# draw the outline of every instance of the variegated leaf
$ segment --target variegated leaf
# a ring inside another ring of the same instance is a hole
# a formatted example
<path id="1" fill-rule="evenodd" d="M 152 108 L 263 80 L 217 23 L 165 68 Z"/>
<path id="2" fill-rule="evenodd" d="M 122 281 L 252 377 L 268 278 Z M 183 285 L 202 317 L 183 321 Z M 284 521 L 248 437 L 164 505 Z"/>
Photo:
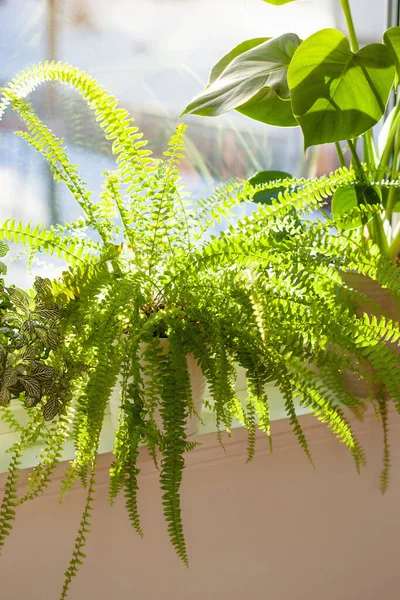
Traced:
<path id="1" fill-rule="evenodd" d="M 59 344 L 59 338 L 56 332 L 51 330 L 50 329 L 47 333 L 47 339 L 49 346 L 53 349 L 57 348 Z"/>
<path id="2" fill-rule="evenodd" d="M 2 241 L 0 241 L 0 257 L 5 257 L 9 250 L 9 247 Z"/>
<path id="3" fill-rule="evenodd" d="M 11 398 L 11 394 L 9 390 L 5 387 L 2 387 L 0 390 L 0 405 L 3 406 L 7 406 L 10 402 Z"/>
<path id="4" fill-rule="evenodd" d="M 41 381 L 45 381 L 53 378 L 55 373 L 54 368 L 50 366 L 40 362 L 36 362 L 32 367 L 31 371 L 31 375 L 35 377 Z"/>
<path id="5" fill-rule="evenodd" d="M 50 379 L 43 382 L 43 393 L 47 396 L 53 394 L 55 394 L 57 390 L 57 386 L 53 380 Z"/>
<path id="6" fill-rule="evenodd" d="M 51 287 L 51 283 L 50 279 L 46 278 L 42 278 L 38 276 L 37 276 L 33 285 L 34 289 L 39 293 L 50 291 Z"/>
<path id="7" fill-rule="evenodd" d="M 19 350 L 18 355 L 18 359 L 22 361 L 26 361 L 29 362 L 35 359 L 37 354 L 37 349 L 33 346 L 25 346 Z"/>
<path id="8" fill-rule="evenodd" d="M 39 304 L 36 309 L 35 312 L 39 317 L 41 319 L 46 319 L 52 321 L 56 321 L 59 317 L 59 311 L 56 307 L 52 307 L 48 306 L 45 304 Z"/>
<path id="9" fill-rule="evenodd" d="M 18 378 L 17 372 L 11 367 L 7 366 L 5 370 L 3 382 L 5 387 L 9 388 L 17 384 Z"/>
<path id="10" fill-rule="evenodd" d="M 26 375 L 20 376 L 20 380 L 28 396 L 40 399 L 42 391 L 40 382 L 34 377 Z"/>
<path id="11" fill-rule="evenodd" d="M 43 415 L 45 420 L 48 421 L 53 419 L 59 412 L 59 404 L 58 399 L 54 396 L 52 396 L 47 402 L 44 407 L 43 410 Z"/>
<path id="12" fill-rule="evenodd" d="M 14 287 L 9 287 L 8 292 L 10 297 L 15 306 L 25 311 L 29 310 L 31 306 L 31 298 L 22 290 L 18 288 Z"/>
<path id="13" fill-rule="evenodd" d="M 40 399 L 41 398 L 31 397 L 29 396 L 25 399 L 25 403 L 24 403 L 27 408 L 31 408 L 35 406 L 39 403 Z"/>

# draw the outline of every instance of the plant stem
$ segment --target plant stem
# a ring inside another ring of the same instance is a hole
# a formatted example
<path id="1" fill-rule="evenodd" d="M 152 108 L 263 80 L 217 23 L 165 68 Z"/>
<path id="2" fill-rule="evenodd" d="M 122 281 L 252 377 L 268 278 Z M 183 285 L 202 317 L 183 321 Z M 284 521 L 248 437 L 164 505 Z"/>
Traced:
<path id="1" fill-rule="evenodd" d="M 335 145 L 336 149 L 340 164 L 341 167 L 345 167 L 346 165 L 343 152 L 340 146 L 339 142 L 335 142 Z"/>
<path id="2" fill-rule="evenodd" d="M 400 103 L 398 103 L 394 112 L 390 129 L 387 139 L 386 144 L 382 153 L 380 161 L 377 169 L 383 169 L 389 166 L 391 156 L 395 139 L 397 129 L 400 124 Z"/>
<path id="3" fill-rule="evenodd" d="M 364 162 L 373 168 L 377 167 L 376 166 L 376 154 L 373 137 L 372 129 L 366 132 L 363 136 L 364 154 Z"/>
<path id="4" fill-rule="evenodd" d="M 353 158 L 353 160 L 357 170 L 359 171 L 360 178 L 364 180 L 365 178 L 364 170 L 360 160 L 357 153 L 356 146 L 352 140 L 348 138 L 347 142 Z"/>
<path id="5" fill-rule="evenodd" d="M 396 202 L 397 190 L 396 186 L 392 186 L 389 190 L 386 208 L 386 217 L 389 222 L 391 221 L 394 206 Z M 400 135 L 397 135 L 395 142 L 392 167 L 396 170 L 398 167 L 398 159 L 400 151 Z"/>
<path id="6" fill-rule="evenodd" d="M 399 229 L 396 236 L 389 247 L 388 256 L 390 260 L 395 261 L 397 257 L 400 252 L 400 227 Z"/>
<path id="7" fill-rule="evenodd" d="M 340 0 L 342 8 L 346 21 L 349 32 L 351 48 L 353 52 L 357 52 L 359 49 L 359 45 L 355 29 L 351 11 L 350 7 L 349 0 Z"/>
<path id="8" fill-rule="evenodd" d="M 390 251 L 388 242 L 386 234 L 384 230 L 382 219 L 380 214 L 376 214 L 368 225 L 368 229 L 374 242 L 375 242 L 380 249 L 383 256 L 390 259 Z"/>

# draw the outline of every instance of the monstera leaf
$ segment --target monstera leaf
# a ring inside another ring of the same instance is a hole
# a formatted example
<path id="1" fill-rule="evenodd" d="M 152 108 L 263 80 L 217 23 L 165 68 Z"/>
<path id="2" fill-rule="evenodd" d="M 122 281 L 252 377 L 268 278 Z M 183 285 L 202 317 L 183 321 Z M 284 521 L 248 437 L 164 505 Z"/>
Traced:
<path id="1" fill-rule="evenodd" d="M 395 62 L 397 74 L 397 79 L 400 79 L 400 26 L 390 27 L 385 33 L 383 39 L 385 44 L 392 52 Z"/>
<path id="2" fill-rule="evenodd" d="M 288 79 L 292 101 L 293 112 L 303 131 L 306 148 L 310 146 L 353 138 L 363 134 L 380 120 L 384 113 L 394 79 L 395 69 L 392 51 L 383 44 L 372 44 L 364 47 L 357 53 L 352 52 L 347 38 L 335 29 L 325 29 L 314 34 L 304 41 L 296 52 L 289 66 Z"/>
<path id="3" fill-rule="evenodd" d="M 248 181 L 253 186 L 260 185 L 272 182 L 277 182 L 276 188 L 272 190 L 263 190 L 255 193 L 252 199 L 253 202 L 263 204 L 271 204 L 273 199 L 277 198 L 280 192 L 284 193 L 287 188 L 279 185 L 279 180 L 290 178 L 292 177 L 289 173 L 280 171 L 261 171 L 252 176 Z"/>
<path id="4" fill-rule="evenodd" d="M 247 40 L 243 42 L 238 45 L 225 55 L 215 64 L 210 73 L 208 84 L 208 86 L 214 83 L 226 68 L 236 57 L 257 46 L 269 40 L 271 38 L 266 38 L 254 38 Z"/>
<path id="5" fill-rule="evenodd" d="M 350 215 L 353 209 L 360 205 L 376 205 L 380 204 L 380 199 L 375 189 L 370 185 L 366 183 L 360 183 L 349 185 L 338 188 L 333 195 L 331 209 L 335 220 L 340 220 L 340 230 L 352 229 L 356 229 L 367 223 L 358 217 L 352 219 Z"/>
<path id="6" fill-rule="evenodd" d="M 298 125 L 292 112 L 289 89 L 287 81 L 287 70 L 293 56 L 301 42 L 296 34 L 285 34 L 279 37 L 258 43 L 259 38 L 254 40 L 249 40 L 234 49 L 219 61 L 212 71 L 210 78 L 210 85 L 204 90 L 186 107 L 183 114 L 194 114 L 206 116 L 217 116 L 234 109 L 252 118 L 265 123 L 284 127 Z"/>

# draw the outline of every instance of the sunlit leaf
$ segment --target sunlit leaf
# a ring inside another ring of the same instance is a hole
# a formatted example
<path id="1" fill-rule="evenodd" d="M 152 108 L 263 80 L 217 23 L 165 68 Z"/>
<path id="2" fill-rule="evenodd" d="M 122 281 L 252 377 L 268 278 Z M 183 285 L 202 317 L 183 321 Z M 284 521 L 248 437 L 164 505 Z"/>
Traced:
<path id="1" fill-rule="evenodd" d="M 392 52 L 395 62 L 397 74 L 397 79 L 400 79 L 400 27 L 396 26 L 388 29 L 383 36 L 383 40 L 386 45 Z"/>
<path id="2" fill-rule="evenodd" d="M 292 100 L 293 111 L 303 131 L 305 143 L 305 147 L 357 137 L 369 129 L 378 122 L 384 113 L 394 79 L 395 69 L 392 53 L 384 44 L 372 44 L 364 47 L 357 53 L 352 52 L 347 38 L 339 31 L 332 29 L 325 29 L 314 34 L 304 41 L 293 57 L 288 70 L 288 79 Z"/>
<path id="3" fill-rule="evenodd" d="M 340 229 L 343 230 L 361 227 L 361 219 L 345 221 L 344 216 L 358 206 L 358 200 L 357 193 L 354 186 L 352 185 L 338 188 L 334 194 L 331 207 L 332 213 L 335 219 L 340 219 Z"/>
<path id="4" fill-rule="evenodd" d="M 332 201 L 331 209 L 335 220 L 340 220 L 340 230 L 355 229 L 366 224 L 359 216 L 355 218 L 351 216 L 352 210 L 361 205 L 375 205 L 380 204 L 380 199 L 376 191 L 371 185 L 361 183 L 353 185 L 340 187 L 335 191 Z M 346 220 L 346 214 L 350 216 Z"/>
<path id="5" fill-rule="evenodd" d="M 208 85 L 211 85 L 221 74 L 225 69 L 233 60 L 233 59 L 247 51 L 269 40 L 270 38 L 263 37 L 265 38 L 254 38 L 243 42 L 238 45 L 225 55 L 215 64 L 210 73 Z"/>
<path id="6" fill-rule="evenodd" d="M 59 403 L 56 397 L 51 397 L 47 402 L 44 407 L 43 410 L 43 415 L 45 420 L 48 421 L 53 419 L 59 412 Z"/>
<path id="7" fill-rule="evenodd" d="M 250 117 L 268 124 L 283 126 L 293 126 L 297 124 L 292 113 L 289 89 L 287 81 L 287 70 L 294 53 L 301 43 L 296 34 L 285 34 L 257 45 L 234 58 L 211 85 L 204 90 L 186 107 L 183 114 L 194 114 L 206 116 L 218 116 L 231 110 L 236 109 Z"/>
<path id="8" fill-rule="evenodd" d="M 264 184 L 283 179 L 291 178 L 291 175 L 282 171 L 262 171 L 257 173 L 249 179 L 249 183 L 253 186 Z M 278 197 L 279 192 L 284 192 L 286 188 L 278 185 L 274 190 L 269 190 L 271 189 L 256 192 L 251 200 L 256 203 L 266 204 L 270 204 L 273 199 Z"/>

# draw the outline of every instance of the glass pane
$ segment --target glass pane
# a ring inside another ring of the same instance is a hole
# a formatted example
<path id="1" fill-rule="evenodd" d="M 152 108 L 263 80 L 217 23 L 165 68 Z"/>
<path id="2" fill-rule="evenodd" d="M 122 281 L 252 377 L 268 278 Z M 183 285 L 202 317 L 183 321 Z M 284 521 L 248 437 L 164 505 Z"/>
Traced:
<path id="1" fill-rule="evenodd" d="M 113 0 L 0 0 L 1 52 L 0 81 L 1 86 L 20 69 L 46 59 L 66 61 L 85 70 L 118 97 L 122 106 L 128 108 L 156 154 L 162 153 L 183 108 L 205 84 L 211 67 L 226 52 L 245 39 L 261 36 L 275 36 L 290 30 L 304 37 L 323 27 L 345 27 L 341 17 L 339 0 L 311 0 L 275 7 L 258 0 Z M 328 171 L 336 166 L 334 153 L 330 145 L 317 152 L 311 148 L 304 158 L 301 133 L 298 128 L 283 130 L 252 121 L 236 113 L 213 119 L 187 117 L 187 157 L 182 166 L 182 175 L 189 188 L 196 194 L 206 194 L 220 179 L 249 176 L 257 170 L 273 168 L 300 174 Z M 0 184 L 2 192 L 0 219 L 11 217 L 47 223 L 68 221 L 80 214 L 76 203 L 67 190 L 53 182 L 49 171 L 40 156 L 13 132 L 21 126 L 15 113 L 9 112 L 0 125 Z M 81 176 L 95 192 L 99 193 L 103 170 L 114 167 L 110 149 L 96 126 L 94 116 L 74 92 L 61 86 L 44 85 L 32 95 L 31 100 L 41 116 L 59 136 L 65 138 L 71 160 L 81 166 Z M 354 15 L 362 43 L 380 40 L 386 23 L 386 0 L 352 0 Z"/>

